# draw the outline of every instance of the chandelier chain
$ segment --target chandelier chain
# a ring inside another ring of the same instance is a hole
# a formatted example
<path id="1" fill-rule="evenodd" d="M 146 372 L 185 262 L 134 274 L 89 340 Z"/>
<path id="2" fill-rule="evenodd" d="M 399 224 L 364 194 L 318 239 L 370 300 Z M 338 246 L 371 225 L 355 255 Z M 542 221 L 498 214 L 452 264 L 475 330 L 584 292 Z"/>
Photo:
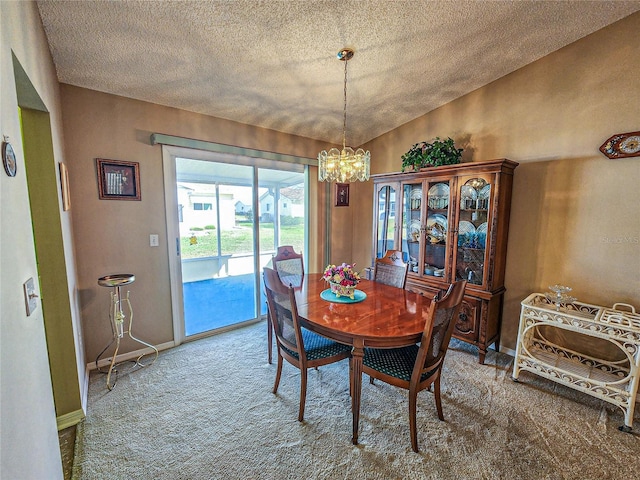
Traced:
<path id="1" fill-rule="evenodd" d="M 346 59 L 344 63 L 344 96 L 343 119 L 343 151 L 346 147 L 346 133 L 347 111 L 347 69 L 348 59 Z"/>

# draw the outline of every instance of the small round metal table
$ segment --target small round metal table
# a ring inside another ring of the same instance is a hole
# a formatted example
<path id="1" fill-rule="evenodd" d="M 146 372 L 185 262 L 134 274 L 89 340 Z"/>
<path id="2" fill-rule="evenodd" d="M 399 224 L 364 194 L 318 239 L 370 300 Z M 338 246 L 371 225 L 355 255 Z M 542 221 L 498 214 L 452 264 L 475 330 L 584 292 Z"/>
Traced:
<path id="1" fill-rule="evenodd" d="M 117 382 L 117 376 L 118 372 L 117 367 L 121 364 L 116 364 L 116 360 L 121 340 L 126 333 L 133 340 L 147 347 L 135 360 L 132 368 L 148 366 L 155 362 L 158 356 L 158 352 L 157 348 L 133 336 L 131 332 L 133 317 L 133 313 L 129 297 L 129 290 L 123 299 L 120 288 L 125 285 L 132 284 L 135 280 L 135 275 L 131 274 L 117 274 L 100 277 L 97 282 L 101 286 L 113 288 L 110 294 L 111 298 L 111 305 L 109 314 L 113 337 L 110 343 L 100 352 L 95 361 L 96 367 L 99 372 L 108 374 L 106 383 L 109 390 L 113 389 Z M 109 361 L 109 369 L 106 371 L 101 369 L 99 365 L 99 361 L 102 356 L 115 342 L 115 349 Z M 125 325 L 126 316 L 123 309 L 123 302 L 127 304 L 129 315 L 128 326 L 125 331 Z M 142 363 L 142 358 L 148 355 L 153 355 L 153 359 L 148 363 Z M 113 374 L 114 379 L 112 382 L 112 375 Z"/>

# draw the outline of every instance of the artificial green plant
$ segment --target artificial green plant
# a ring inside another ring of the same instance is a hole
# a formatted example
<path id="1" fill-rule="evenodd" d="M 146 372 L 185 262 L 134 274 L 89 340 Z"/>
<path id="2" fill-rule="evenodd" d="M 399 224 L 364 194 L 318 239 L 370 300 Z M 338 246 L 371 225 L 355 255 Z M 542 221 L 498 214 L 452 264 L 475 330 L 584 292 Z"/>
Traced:
<path id="1" fill-rule="evenodd" d="M 463 149 L 455 147 L 454 140 L 449 137 L 445 140 L 441 140 L 438 136 L 431 143 L 425 141 L 414 144 L 406 153 L 402 155 L 402 171 L 411 170 L 417 171 L 422 168 L 456 164 L 460 163 Z"/>

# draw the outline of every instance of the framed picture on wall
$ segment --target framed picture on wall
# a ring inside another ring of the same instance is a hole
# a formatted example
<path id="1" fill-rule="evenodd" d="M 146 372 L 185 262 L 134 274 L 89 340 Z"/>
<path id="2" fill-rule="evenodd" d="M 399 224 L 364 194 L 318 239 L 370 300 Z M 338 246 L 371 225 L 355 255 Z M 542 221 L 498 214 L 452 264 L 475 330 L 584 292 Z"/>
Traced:
<path id="1" fill-rule="evenodd" d="M 349 206 L 349 184 L 345 184 L 337 183 L 336 186 L 336 197 L 335 206 Z"/>
<path id="2" fill-rule="evenodd" d="M 96 163 L 98 179 L 99 195 L 99 199 L 130 200 L 141 200 L 139 169 L 139 163 L 96 158 Z"/>
<path id="3" fill-rule="evenodd" d="M 66 211 L 70 209 L 70 201 L 69 186 L 68 171 L 65 164 L 63 162 L 59 162 L 59 168 L 61 187 L 62 202 L 63 206 L 63 211 Z"/>

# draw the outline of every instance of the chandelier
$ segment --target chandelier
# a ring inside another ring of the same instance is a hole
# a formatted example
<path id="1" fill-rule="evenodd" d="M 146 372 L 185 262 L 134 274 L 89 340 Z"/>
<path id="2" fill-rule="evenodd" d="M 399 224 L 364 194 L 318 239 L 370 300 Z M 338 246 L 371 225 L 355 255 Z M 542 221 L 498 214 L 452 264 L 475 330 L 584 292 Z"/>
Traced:
<path id="1" fill-rule="evenodd" d="M 341 151 L 334 147 L 327 152 L 326 150 L 321 151 L 318 156 L 318 177 L 319 181 L 335 181 L 339 183 L 343 183 L 369 180 L 370 174 L 370 152 L 359 148 L 354 152 L 351 147 L 346 146 L 347 91 L 347 61 L 352 58 L 354 54 L 353 50 L 345 48 L 338 52 L 337 57 L 339 60 L 344 61 L 344 99 L 343 122 L 343 145 Z"/>

